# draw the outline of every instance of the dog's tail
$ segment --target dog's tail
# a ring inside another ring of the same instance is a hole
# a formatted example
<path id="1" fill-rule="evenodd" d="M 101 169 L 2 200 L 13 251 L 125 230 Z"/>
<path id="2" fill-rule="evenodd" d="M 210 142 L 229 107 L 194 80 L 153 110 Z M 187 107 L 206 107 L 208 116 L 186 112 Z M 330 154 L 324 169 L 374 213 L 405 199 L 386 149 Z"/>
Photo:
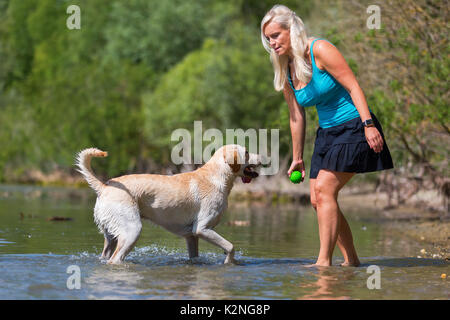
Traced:
<path id="1" fill-rule="evenodd" d="M 97 195 L 100 195 L 101 192 L 105 185 L 105 184 L 96 177 L 92 171 L 90 163 L 92 157 L 107 157 L 107 152 L 102 151 L 96 148 L 88 148 L 78 153 L 76 160 L 76 164 L 79 168 L 77 171 L 81 173 L 92 189 L 96 191 Z"/>

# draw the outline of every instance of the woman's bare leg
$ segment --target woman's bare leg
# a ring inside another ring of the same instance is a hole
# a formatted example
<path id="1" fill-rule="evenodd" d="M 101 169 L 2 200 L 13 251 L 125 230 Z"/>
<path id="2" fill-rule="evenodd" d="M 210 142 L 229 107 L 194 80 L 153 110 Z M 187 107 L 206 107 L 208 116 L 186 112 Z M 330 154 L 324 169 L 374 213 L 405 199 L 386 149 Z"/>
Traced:
<path id="1" fill-rule="evenodd" d="M 339 226 L 339 231 L 338 235 L 337 244 L 344 257 L 344 263 L 341 264 L 341 266 L 359 266 L 360 262 L 357 255 L 354 245 L 352 234 L 351 230 L 346 220 L 339 207 L 338 206 L 340 219 Z"/>
<path id="2" fill-rule="evenodd" d="M 344 256 L 345 262 L 341 265 L 358 265 L 359 261 L 353 243 L 352 234 L 347 222 L 339 208 L 337 201 L 338 193 L 343 186 L 349 181 L 354 174 L 353 173 L 335 172 L 327 170 L 320 170 L 317 179 L 310 179 L 311 197 L 311 202 L 317 213 L 319 226 L 320 250 L 316 265 L 325 266 L 331 265 L 334 248 L 337 243 Z"/>

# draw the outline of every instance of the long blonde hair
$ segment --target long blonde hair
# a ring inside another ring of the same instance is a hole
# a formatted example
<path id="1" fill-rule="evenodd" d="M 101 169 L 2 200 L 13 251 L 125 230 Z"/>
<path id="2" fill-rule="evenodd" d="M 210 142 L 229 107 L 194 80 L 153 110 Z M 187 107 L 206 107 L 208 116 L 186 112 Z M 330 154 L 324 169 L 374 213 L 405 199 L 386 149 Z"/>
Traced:
<path id="1" fill-rule="evenodd" d="M 279 91 L 283 90 L 287 80 L 287 69 L 289 61 L 287 55 L 278 56 L 270 46 L 269 41 L 264 34 L 263 29 L 270 22 L 275 22 L 285 29 L 290 30 L 290 38 L 292 50 L 294 57 L 295 77 L 303 83 L 308 83 L 312 75 L 312 69 L 305 58 L 305 54 L 308 47 L 308 39 L 303 21 L 294 12 L 284 5 L 276 5 L 263 17 L 261 24 L 261 37 L 264 48 L 269 52 L 271 61 L 274 69 L 274 84 L 275 90 Z"/>

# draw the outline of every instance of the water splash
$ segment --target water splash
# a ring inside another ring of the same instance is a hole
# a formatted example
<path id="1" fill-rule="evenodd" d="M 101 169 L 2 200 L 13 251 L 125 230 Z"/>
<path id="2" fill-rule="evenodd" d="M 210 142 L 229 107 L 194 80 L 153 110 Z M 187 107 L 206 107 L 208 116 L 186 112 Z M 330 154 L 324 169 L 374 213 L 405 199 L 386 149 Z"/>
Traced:
<path id="1" fill-rule="evenodd" d="M 98 258 L 100 256 L 96 253 L 85 251 L 83 251 L 78 253 L 70 255 L 69 258 L 70 261 L 82 261 L 88 259 L 94 258 Z"/>
<path id="2" fill-rule="evenodd" d="M 128 261 L 140 264 L 149 265 L 217 265 L 223 264 L 225 258 L 225 254 L 216 252 L 199 252 L 199 257 L 190 260 L 186 249 L 182 248 L 170 248 L 160 245 L 154 244 L 148 246 L 140 247 L 136 247 L 127 257 L 125 261 Z M 243 254 L 240 250 L 235 253 L 235 258 L 239 259 L 243 258 Z"/>

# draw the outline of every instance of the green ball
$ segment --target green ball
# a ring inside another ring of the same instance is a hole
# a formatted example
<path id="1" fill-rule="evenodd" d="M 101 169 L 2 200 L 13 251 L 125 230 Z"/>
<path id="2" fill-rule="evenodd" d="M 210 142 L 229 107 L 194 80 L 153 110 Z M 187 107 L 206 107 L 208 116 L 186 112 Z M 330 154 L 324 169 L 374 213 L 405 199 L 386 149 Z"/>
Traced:
<path id="1" fill-rule="evenodd" d="M 302 180 L 302 173 L 298 171 L 293 171 L 291 174 L 290 178 L 291 182 L 295 183 L 296 184 L 301 182 Z"/>

